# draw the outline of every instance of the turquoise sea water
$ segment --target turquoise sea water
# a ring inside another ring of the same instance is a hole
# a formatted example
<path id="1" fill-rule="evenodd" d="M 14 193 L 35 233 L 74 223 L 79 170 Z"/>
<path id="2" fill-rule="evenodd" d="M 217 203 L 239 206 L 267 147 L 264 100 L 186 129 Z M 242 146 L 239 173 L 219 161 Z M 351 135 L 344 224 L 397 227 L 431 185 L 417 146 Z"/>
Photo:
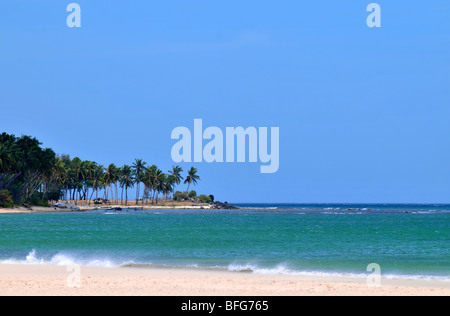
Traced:
<path id="1" fill-rule="evenodd" d="M 96 211 L 81 213 L 52 213 L 0 215 L 0 263 L 15 263 L 32 264 L 47 263 L 59 265 L 76 264 L 99 266 L 119 266 L 138 265 L 144 267 L 156 266 L 217 269 L 261 273 L 355 275 L 367 275 L 366 268 L 370 263 L 380 264 L 382 274 L 387 277 L 430 278 L 450 282 L 450 205 L 419 205 L 269 204 L 241 204 L 238 211 L 183 210 L 139 211 L 120 212 Z"/>

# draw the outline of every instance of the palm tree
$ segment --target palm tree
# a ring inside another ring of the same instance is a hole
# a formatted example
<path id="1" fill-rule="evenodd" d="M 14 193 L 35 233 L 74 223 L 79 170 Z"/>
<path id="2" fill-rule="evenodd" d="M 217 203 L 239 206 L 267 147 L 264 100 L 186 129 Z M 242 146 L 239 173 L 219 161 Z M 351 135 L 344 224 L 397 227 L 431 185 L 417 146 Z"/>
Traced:
<path id="1" fill-rule="evenodd" d="M 167 175 L 164 183 L 163 190 L 162 192 L 165 197 L 166 201 L 168 196 L 171 192 L 173 192 L 175 184 L 175 177 L 172 175 Z"/>
<path id="2" fill-rule="evenodd" d="M 76 201 L 77 203 L 77 200 L 81 200 L 81 192 L 83 188 L 83 182 L 85 181 L 86 177 L 85 163 L 83 163 L 83 161 L 78 158 L 74 158 L 75 164 L 75 176 L 74 180 L 75 180 L 74 186 L 75 188 L 75 192 L 79 194 L 77 195 L 75 194 L 76 198 L 77 196 Z"/>
<path id="3" fill-rule="evenodd" d="M 155 200 L 157 205 L 158 202 L 158 197 L 159 193 L 163 192 L 164 188 L 164 185 L 166 181 L 166 175 L 159 169 L 157 169 L 154 176 L 153 191 L 154 189 L 154 196 L 153 200 Z"/>
<path id="4" fill-rule="evenodd" d="M 35 138 L 28 136 L 17 137 L 3 133 L 0 137 L 0 143 L 2 143 L 1 162 L 0 187 L 7 189 L 15 202 L 23 202 L 28 200 L 40 189 L 45 190 L 51 178 L 51 172 L 56 160 L 56 156 L 52 149 L 44 149 L 40 147 L 41 143 Z"/>
<path id="5" fill-rule="evenodd" d="M 112 162 L 108 167 L 109 168 L 105 168 L 105 186 L 110 188 L 111 194 L 111 199 L 113 199 L 113 192 L 112 185 L 115 181 L 115 175 L 114 175 L 116 167 Z M 108 199 L 108 194 L 106 194 L 106 199 Z"/>
<path id="6" fill-rule="evenodd" d="M 122 188 L 122 193 L 124 188 L 125 188 L 126 196 L 126 205 L 128 205 L 128 197 L 127 193 L 128 189 L 129 188 L 134 186 L 134 183 L 132 173 L 132 169 L 130 166 L 126 165 L 124 165 L 121 169 L 120 180 L 120 184 Z"/>
<path id="7" fill-rule="evenodd" d="M 63 188 L 64 187 L 67 180 L 67 171 L 65 167 L 64 161 L 62 159 L 58 158 L 56 161 L 51 173 L 51 181 L 55 183 L 57 187 Z M 43 193 L 43 201 L 45 196 L 44 191 Z"/>
<path id="8" fill-rule="evenodd" d="M 85 174 L 85 183 L 84 181 L 86 192 L 86 199 L 89 199 L 88 202 L 90 206 L 91 198 L 93 196 L 89 196 L 89 187 L 92 186 L 94 191 L 94 181 L 95 183 L 94 174 L 97 166 L 95 162 L 91 161 L 86 161 L 84 162 Z"/>
<path id="9" fill-rule="evenodd" d="M 15 136 L 4 133 L 0 135 L 0 190 L 7 189 L 11 190 L 14 186 L 15 181 L 19 176 L 18 172 L 20 159 L 19 157 L 19 149 L 16 144 L 16 140 Z"/>
<path id="10" fill-rule="evenodd" d="M 58 188 L 61 188 L 64 192 L 63 196 L 66 197 L 67 196 L 68 186 L 68 170 L 66 169 L 66 165 L 63 159 L 59 158 L 56 161 L 55 165 L 52 172 L 52 179 Z"/>
<path id="11" fill-rule="evenodd" d="M 115 188 L 116 204 L 118 204 L 119 197 L 118 192 L 118 185 L 120 181 L 121 170 L 123 170 L 119 167 L 117 167 L 114 169 L 113 176 L 113 181 Z"/>
<path id="12" fill-rule="evenodd" d="M 77 206 L 77 202 L 78 198 L 77 194 L 78 192 L 78 196 L 82 186 L 82 182 L 84 177 L 83 172 L 83 168 L 81 159 L 77 157 L 76 157 L 70 162 L 69 169 L 69 176 L 71 184 L 69 186 L 72 192 L 72 200 L 74 200 Z"/>
<path id="13" fill-rule="evenodd" d="M 96 165 L 96 167 L 94 170 L 92 179 L 93 191 L 91 195 L 90 200 L 92 200 L 92 197 L 95 191 L 96 194 L 96 198 L 98 198 L 98 190 L 102 188 L 104 184 L 104 176 L 103 169 L 104 169 L 102 165 Z"/>
<path id="14" fill-rule="evenodd" d="M 135 159 L 135 162 L 133 163 L 132 170 L 134 177 L 134 178 L 136 185 L 136 205 L 138 205 L 140 190 L 140 183 L 144 181 L 144 175 L 146 162 L 145 162 L 141 159 Z"/>
<path id="15" fill-rule="evenodd" d="M 0 174 L 4 174 L 13 170 L 16 169 L 16 168 L 18 161 L 15 159 L 18 148 L 13 140 L 7 140 L 5 135 L 0 141 Z M 2 139 L 5 138 L 5 140 Z"/>
<path id="16" fill-rule="evenodd" d="M 195 186 L 196 185 L 198 180 L 200 180 L 200 178 L 196 173 L 198 172 L 197 168 L 191 167 L 192 168 L 188 171 L 188 175 L 186 178 L 184 182 L 184 184 L 188 183 L 188 187 L 186 193 L 190 192 L 189 191 L 189 188 L 192 182 Z"/>
<path id="17" fill-rule="evenodd" d="M 173 169 L 168 171 L 171 177 L 172 183 L 172 190 L 175 191 L 175 184 L 178 185 L 180 184 L 181 180 L 185 179 L 181 176 L 181 172 L 183 172 L 183 170 L 180 166 L 176 165 L 178 166 L 174 166 L 171 168 Z"/>
<path id="18" fill-rule="evenodd" d="M 153 192 L 155 185 L 155 180 L 156 172 L 158 169 L 156 165 L 152 165 L 152 166 L 145 168 L 144 180 L 143 180 L 145 188 L 144 187 L 145 196 L 147 197 L 147 201 L 151 199 L 153 204 Z"/>

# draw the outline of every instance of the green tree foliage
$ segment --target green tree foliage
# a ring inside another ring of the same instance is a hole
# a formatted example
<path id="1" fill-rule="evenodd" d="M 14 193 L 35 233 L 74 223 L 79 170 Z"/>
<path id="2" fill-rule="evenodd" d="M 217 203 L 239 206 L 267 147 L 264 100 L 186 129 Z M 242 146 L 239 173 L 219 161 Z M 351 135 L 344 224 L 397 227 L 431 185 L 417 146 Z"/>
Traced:
<path id="1" fill-rule="evenodd" d="M 190 198 L 194 198 L 197 197 L 197 192 L 195 190 L 191 190 L 188 195 Z"/>
<path id="2" fill-rule="evenodd" d="M 146 164 L 142 159 L 135 159 L 135 163 L 134 161 L 132 168 L 132 171 L 136 185 L 136 204 L 138 204 L 140 193 L 140 184 L 144 182 L 144 179 Z"/>
<path id="3" fill-rule="evenodd" d="M 197 184 L 198 180 L 200 180 L 200 178 L 197 174 L 198 170 L 196 168 L 192 167 L 191 168 L 188 172 L 188 176 L 186 178 L 184 182 L 185 184 L 188 183 L 188 186 L 186 192 L 189 192 L 189 188 L 192 183 L 195 185 Z"/>
<path id="4" fill-rule="evenodd" d="M 201 203 L 211 203 L 212 201 L 210 197 L 202 194 L 202 195 L 199 196 L 198 198 L 199 198 Z"/>
<path id="5" fill-rule="evenodd" d="M 52 149 L 46 148 L 41 148 L 41 143 L 35 138 L 28 136 L 23 136 L 19 138 L 3 133 L 0 136 L 0 190 L 8 190 L 12 198 L 15 203 L 25 202 L 29 200 L 37 190 L 41 190 L 44 197 L 50 185 L 54 180 L 54 169 L 56 162 L 56 156 Z"/>
<path id="6" fill-rule="evenodd" d="M 136 186 L 136 204 L 140 201 L 141 192 L 143 192 L 142 203 L 151 201 L 157 203 L 160 195 L 167 199 L 175 190 L 182 180 L 188 185 L 185 198 L 191 184 L 195 185 L 200 178 L 197 174 L 197 169 L 192 167 L 185 179 L 182 174 L 183 170 L 180 166 L 174 166 L 166 175 L 155 165 L 148 166 L 142 159 L 136 159 L 131 166 L 127 165 L 120 168 L 110 163 L 107 168 L 93 161 L 83 160 L 77 157 L 72 159 L 67 155 L 56 155 L 52 149 L 41 147 L 41 143 L 35 138 L 28 136 L 17 137 L 3 132 L 0 136 L 0 189 L 3 195 L 2 203 L 6 205 L 14 204 L 27 203 L 35 205 L 48 205 L 48 200 L 56 200 L 60 199 L 74 201 L 76 205 L 81 200 L 90 202 L 94 197 L 118 202 L 123 200 L 123 196 L 125 192 L 125 201 L 128 205 L 128 190 Z M 121 189 L 122 196 L 119 200 L 119 188 Z M 174 199 L 182 198 L 175 194 Z"/>
<path id="7" fill-rule="evenodd" d="M 9 208 L 13 207 L 14 203 L 11 195 L 9 191 L 7 190 L 1 190 L 0 193 L 0 207 L 5 208 Z"/>
<path id="8" fill-rule="evenodd" d="M 180 202 L 188 199 L 188 196 L 186 192 L 184 192 L 176 191 L 174 194 L 174 199 L 175 201 L 179 201 Z"/>

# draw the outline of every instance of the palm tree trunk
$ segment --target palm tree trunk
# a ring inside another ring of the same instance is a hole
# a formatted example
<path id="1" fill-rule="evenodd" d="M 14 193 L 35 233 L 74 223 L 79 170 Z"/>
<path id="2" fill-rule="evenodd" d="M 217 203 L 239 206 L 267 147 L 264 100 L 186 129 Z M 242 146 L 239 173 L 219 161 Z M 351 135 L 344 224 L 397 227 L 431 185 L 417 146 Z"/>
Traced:
<path id="1" fill-rule="evenodd" d="M 45 182 L 43 184 L 42 200 L 43 203 L 45 199 L 45 197 L 47 186 Z"/>
<path id="2" fill-rule="evenodd" d="M 192 183 L 188 182 L 188 187 L 186 193 L 189 193 L 190 184 Z"/>
<path id="3" fill-rule="evenodd" d="M 91 201 L 92 199 L 93 194 L 94 196 L 94 190 L 93 190 L 90 197 L 89 198 L 89 206 Z"/>
<path id="4" fill-rule="evenodd" d="M 136 189 L 136 205 L 138 205 L 139 198 L 140 184 L 141 183 L 137 182 Z"/>
<path id="5" fill-rule="evenodd" d="M 115 199 L 117 205 L 118 203 L 118 192 L 117 181 L 115 184 Z"/>

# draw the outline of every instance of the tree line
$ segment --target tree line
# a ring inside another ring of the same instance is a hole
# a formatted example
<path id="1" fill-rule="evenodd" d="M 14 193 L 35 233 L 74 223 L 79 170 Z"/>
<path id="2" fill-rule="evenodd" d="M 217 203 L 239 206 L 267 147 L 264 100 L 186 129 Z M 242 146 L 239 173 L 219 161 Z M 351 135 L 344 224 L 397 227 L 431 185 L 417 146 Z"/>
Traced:
<path id="1" fill-rule="evenodd" d="M 119 167 L 112 163 L 106 167 L 93 161 L 83 160 L 77 157 L 72 159 L 67 155 L 57 155 L 51 148 L 42 148 L 40 143 L 37 139 L 30 136 L 17 137 L 3 132 L 0 136 L 0 203 L 11 204 L 29 203 L 35 205 L 40 203 L 45 204 L 49 200 L 69 200 L 77 202 L 81 200 L 89 201 L 100 196 L 104 199 L 118 203 L 124 201 L 128 205 L 128 193 L 131 188 L 136 188 L 136 203 L 156 203 L 161 195 L 167 198 L 175 192 L 175 188 L 182 183 L 187 184 L 187 193 L 192 184 L 196 185 L 200 178 L 197 174 L 198 170 L 192 166 L 187 172 L 186 178 L 182 176 L 183 170 L 180 166 L 174 166 L 166 174 L 155 165 L 149 165 L 141 159 L 136 159 L 132 164 Z"/>

